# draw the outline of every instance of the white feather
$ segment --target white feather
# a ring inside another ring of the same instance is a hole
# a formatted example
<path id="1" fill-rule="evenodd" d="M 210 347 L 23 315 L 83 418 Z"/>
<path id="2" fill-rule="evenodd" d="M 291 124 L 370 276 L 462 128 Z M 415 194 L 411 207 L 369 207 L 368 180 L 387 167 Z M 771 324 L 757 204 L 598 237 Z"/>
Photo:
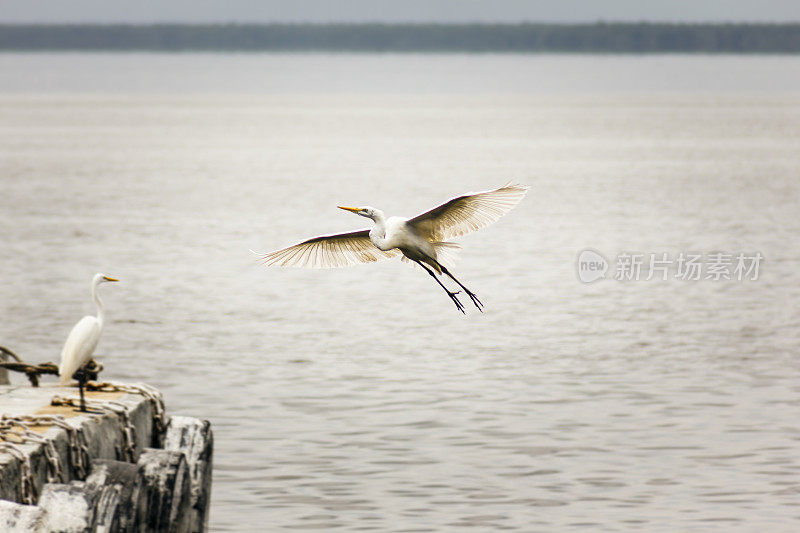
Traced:
<path id="1" fill-rule="evenodd" d="M 72 329 L 62 350 L 61 359 L 61 363 L 59 369 L 60 381 L 62 385 L 69 383 L 73 374 L 90 360 L 95 349 L 99 341 L 101 332 L 101 326 L 96 316 L 86 315 Z"/>
<path id="2" fill-rule="evenodd" d="M 260 256 L 261 261 L 268 266 L 300 267 L 313 268 L 332 268 L 372 262 L 395 257 L 400 253 L 396 250 L 383 251 L 374 246 L 369 237 L 369 229 L 339 234 L 321 235 L 282 249 L 264 254 L 253 252 Z"/>
<path id="3" fill-rule="evenodd" d="M 512 209 L 523 199 L 527 192 L 528 188 L 517 184 L 509 183 L 502 187 L 488 191 L 469 193 L 455 197 L 436 207 L 409 220 L 408 224 L 431 241 L 445 241 L 485 227 L 495 222 Z"/>

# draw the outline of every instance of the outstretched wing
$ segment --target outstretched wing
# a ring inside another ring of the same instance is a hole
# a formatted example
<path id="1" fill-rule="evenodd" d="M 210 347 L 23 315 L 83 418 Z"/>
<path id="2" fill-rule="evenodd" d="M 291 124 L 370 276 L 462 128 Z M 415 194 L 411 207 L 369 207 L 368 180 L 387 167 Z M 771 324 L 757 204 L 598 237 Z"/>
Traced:
<path id="1" fill-rule="evenodd" d="M 399 250 L 383 251 L 374 246 L 369 237 L 369 229 L 345 233 L 318 236 L 280 250 L 264 254 L 258 254 L 265 265 L 272 266 L 284 266 L 314 268 L 332 268 L 372 262 L 395 257 L 399 254 Z"/>
<path id="2" fill-rule="evenodd" d="M 527 192 L 528 187 L 517 184 L 509 183 L 498 189 L 474 193 L 468 193 L 454 198 L 438 206 L 407 221 L 418 232 L 432 241 L 445 241 L 485 227 L 495 222 L 512 209 L 520 202 Z"/>

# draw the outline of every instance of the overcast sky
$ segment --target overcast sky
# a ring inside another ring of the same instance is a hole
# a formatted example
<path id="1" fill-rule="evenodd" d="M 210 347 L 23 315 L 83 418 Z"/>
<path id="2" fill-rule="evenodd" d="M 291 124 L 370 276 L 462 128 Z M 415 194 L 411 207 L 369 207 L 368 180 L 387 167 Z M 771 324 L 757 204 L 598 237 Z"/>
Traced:
<path id="1" fill-rule="evenodd" d="M 80 22 L 118 22 L 137 23 L 160 22 L 367 22 L 506 22 L 539 21 L 549 22 L 638 21 L 704 22 L 719 21 L 800 22 L 800 0 L 217 0 L 0 0 L 0 22 L 20 23 L 25 22 L 67 23 Z"/>

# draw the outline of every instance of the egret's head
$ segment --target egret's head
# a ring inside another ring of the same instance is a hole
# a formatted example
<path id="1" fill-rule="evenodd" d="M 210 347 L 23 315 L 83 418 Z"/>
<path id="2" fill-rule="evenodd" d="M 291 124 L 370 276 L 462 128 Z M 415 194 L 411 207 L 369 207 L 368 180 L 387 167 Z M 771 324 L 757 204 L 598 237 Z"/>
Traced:
<path id="1" fill-rule="evenodd" d="M 116 282 L 120 281 L 118 279 L 107 276 L 101 273 L 97 273 L 94 277 L 93 282 L 94 285 L 106 282 Z"/>
<path id="2" fill-rule="evenodd" d="M 374 219 L 376 214 L 376 209 L 368 206 L 362 207 L 355 207 L 337 206 L 341 209 L 349 211 L 364 217 Z"/>

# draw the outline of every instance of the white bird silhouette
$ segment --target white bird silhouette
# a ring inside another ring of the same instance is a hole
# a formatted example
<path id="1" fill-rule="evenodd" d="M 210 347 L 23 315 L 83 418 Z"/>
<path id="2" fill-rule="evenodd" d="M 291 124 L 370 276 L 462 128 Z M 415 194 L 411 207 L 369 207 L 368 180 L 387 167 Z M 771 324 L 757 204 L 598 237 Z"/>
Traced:
<path id="1" fill-rule="evenodd" d="M 414 262 L 427 271 L 445 291 L 460 311 L 465 314 L 464 307 L 456 295 L 461 291 L 450 291 L 436 275 L 446 274 L 466 292 L 479 311 L 484 306 L 474 293 L 465 287 L 450 271 L 454 257 L 460 246 L 447 240 L 482 228 L 495 222 L 518 204 L 526 194 L 527 187 L 511 183 L 496 189 L 487 191 L 465 193 L 413 218 L 395 217 L 386 218 L 381 210 L 371 207 L 338 207 L 375 221 L 373 228 L 344 233 L 318 236 L 277 251 L 259 255 L 264 264 L 271 266 L 284 266 L 318 268 L 330 268 L 377 261 L 402 255 L 402 260 Z"/>
<path id="2" fill-rule="evenodd" d="M 93 277 L 91 285 L 91 296 L 97 308 L 97 316 L 86 315 L 72 329 L 62 350 L 59 371 L 61 385 L 67 385 L 76 372 L 81 369 L 89 362 L 98 343 L 104 326 L 105 319 L 104 306 L 97 293 L 97 287 L 103 282 L 117 282 L 117 279 L 98 273 Z M 81 373 L 79 377 L 79 388 L 81 399 L 81 411 L 86 411 L 83 390 L 86 376 Z"/>

